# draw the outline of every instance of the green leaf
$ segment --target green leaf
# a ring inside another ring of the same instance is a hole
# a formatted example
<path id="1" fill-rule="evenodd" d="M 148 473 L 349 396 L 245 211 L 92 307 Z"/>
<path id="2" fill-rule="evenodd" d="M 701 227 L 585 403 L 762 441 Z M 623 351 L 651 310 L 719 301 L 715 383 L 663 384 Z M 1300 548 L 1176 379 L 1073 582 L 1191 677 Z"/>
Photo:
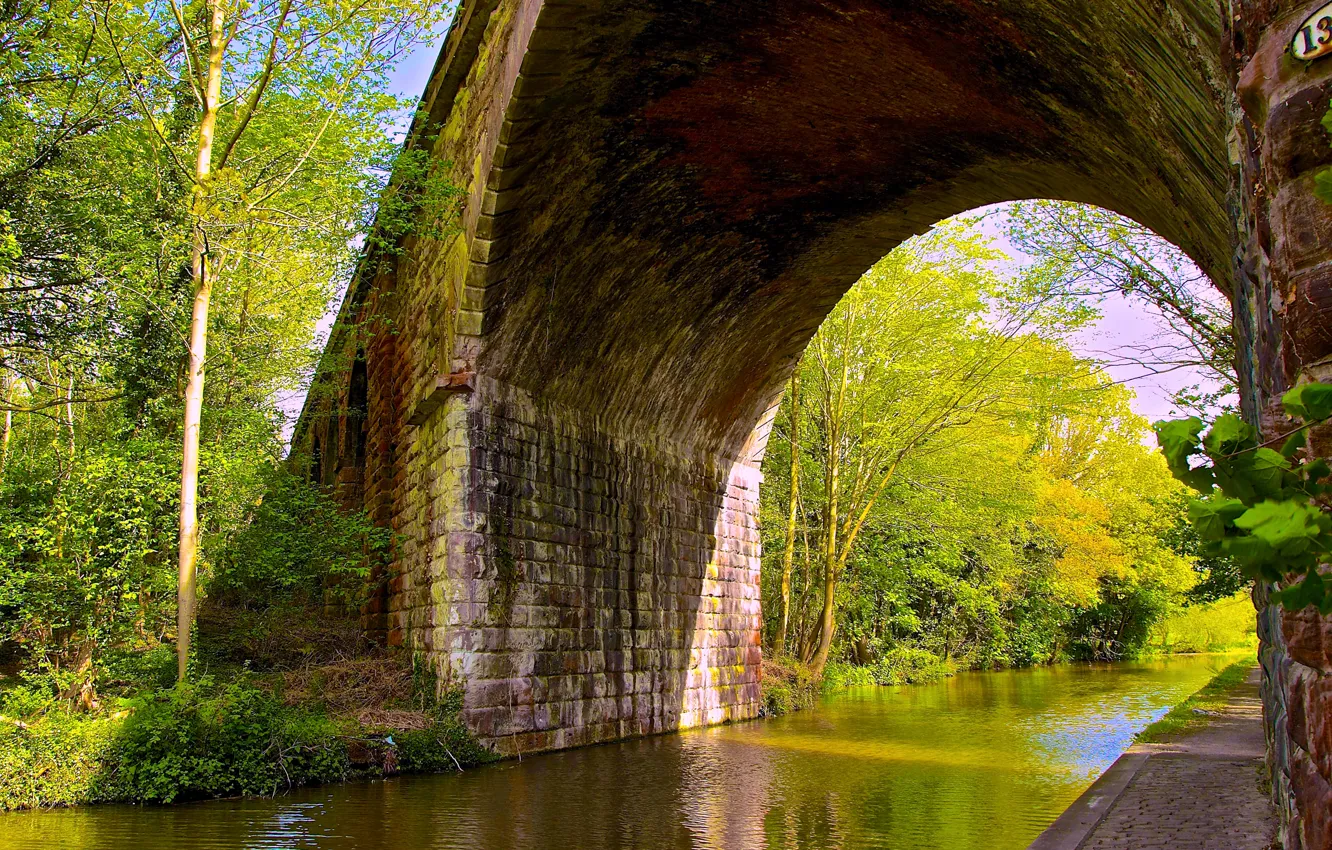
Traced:
<path id="1" fill-rule="evenodd" d="M 1284 489 L 1291 467 L 1290 461 L 1280 453 L 1268 448 L 1259 448 L 1252 456 L 1249 476 L 1260 498 L 1278 498 Z"/>
<path id="2" fill-rule="evenodd" d="M 1320 383 L 1309 383 L 1300 385 L 1289 391 L 1282 398 L 1283 406 L 1289 415 L 1298 417 L 1309 423 L 1324 420 L 1332 416 L 1332 385 Z"/>
<path id="3" fill-rule="evenodd" d="M 1247 532 L 1270 547 L 1276 557 L 1305 560 L 1316 551 L 1316 541 L 1328 528 L 1329 518 L 1317 507 L 1304 503 L 1289 500 L 1281 501 L 1266 500 L 1249 509 L 1234 521 L 1236 527 Z"/>
<path id="4" fill-rule="evenodd" d="M 1170 470 L 1175 477 L 1183 480 L 1191 471 L 1189 461 L 1192 456 L 1200 451 L 1200 441 L 1199 436 L 1205 425 L 1197 416 L 1186 419 L 1168 421 L 1162 420 L 1154 424 L 1153 428 Z"/>
<path id="5" fill-rule="evenodd" d="M 1311 483 L 1320 481 L 1325 478 L 1332 475 L 1332 468 L 1326 460 L 1320 458 L 1303 465 L 1302 471 L 1307 481 Z"/>
<path id="6" fill-rule="evenodd" d="M 1234 526 L 1234 521 L 1246 511 L 1246 507 L 1240 501 L 1233 499 L 1204 500 L 1194 499 L 1188 503 L 1188 516 L 1201 540 L 1219 540 L 1225 537 L 1227 530 Z"/>
<path id="7" fill-rule="evenodd" d="M 1332 204 L 1332 168 L 1325 168 L 1315 174 L 1315 180 L 1314 193 L 1317 198 L 1327 204 Z"/>
<path id="8" fill-rule="evenodd" d="M 1259 538 L 1251 536 L 1242 536 L 1225 539 L 1224 552 L 1240 566 L 1242 572 L 1251 577 L 1265 576 L 1271 569 L 1274 559 L 1271 547 Z"/>
<path id="9" fill-rule="evenodd" d="M 1288 611 L 1299 611 L 1310 606 L 1321 607 L 1325 599 L 1326 587 L 1322 578 L 1315 569 L 1311 569 L 1302 582 L 1280 591 L 1274 595 Z"/>
<path id="10" fill-rule="evenodd" d="M 1257 434 L 1254 428 L 1234 414 L 1226 414 L 1217 419 L 1203 441 L 1203 446 L 1208 455 L 1215 459 L 1219 457 L 1231 455 L 1257 445 Z"/>
<path id="11" fill-rule="evenodd" d="M 1290 436 L 1283 445 L 1280 451 L 1281 455 L 1289 459 L 1294 458 L 1298 451 L 1306 446 L 1307 442 L 1305 429 L 1300 429 Z"/>

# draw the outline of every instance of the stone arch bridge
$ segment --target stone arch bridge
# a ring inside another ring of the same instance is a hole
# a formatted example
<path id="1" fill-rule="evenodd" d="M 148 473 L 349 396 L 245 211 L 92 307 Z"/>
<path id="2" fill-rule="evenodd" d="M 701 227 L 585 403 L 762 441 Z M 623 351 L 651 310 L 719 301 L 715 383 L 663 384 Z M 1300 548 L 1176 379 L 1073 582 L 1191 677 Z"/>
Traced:
<path id="1" fill-rule="evenodd" d="M 366 615 L 368 628 L 422 653 L 466 688 L 466 720 L 503 752 L 533 752 L 757 715 L 760 671 L 758 474 L 773 407 L 800 352 L 847 287 L 897 244 L 946 217 L 984 204 L 1039 196 L 1099 204 L 1140 221 L 1185 249 L 1236 304 L 1245 412 L 1258 421 L 1274 396 L 1305 374 L 1320 375 L 1332 350 L 1332 217 L 1311 198 L 1312 173 L 1332 158 L 1318 123 L 1332 92 L 1332 63 L 1297 63 L 1284 51 L 1296 27 L 1322 1 L 1232 0 L 464 0 L 438 60 L 409 143 L 465 192 L 458 227 L 444 236 L 428 226 L 364 261 L 348 295 L 295 440 L 315 476 L 399 534 L 396 557 Z M 1332 630 L 1322 620 L 1261 614 L 1276 792 L 1311 846 L 1332 840 Z"/>

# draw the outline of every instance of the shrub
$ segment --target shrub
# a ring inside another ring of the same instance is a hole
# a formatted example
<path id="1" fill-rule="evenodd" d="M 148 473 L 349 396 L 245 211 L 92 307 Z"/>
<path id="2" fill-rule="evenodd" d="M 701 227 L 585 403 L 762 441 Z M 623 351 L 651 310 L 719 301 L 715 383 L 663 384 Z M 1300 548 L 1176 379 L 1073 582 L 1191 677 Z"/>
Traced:
<path id="1" fill-rule="evenodd" d="M 136 800 L 168 803 L 180 799 L 245 795 L 273 794 L 278 788 L 342 778 L 347 772 L 346 753 L 329 718 L 283 707 L 275 697 L 244 682 L 228 685 L 213 693 L 214 683 L 206 678 L 135 701 L 110 760 L 115 796 Z"/>
<path id="2" fill-rule="evenodd" d="M 763 660 L 762 690 L 760 715 L 768 717 L 780 716 L 787 713 L 812 707 L 820 692 L 821 682 L 808 667 L 789 657 L 770 657 Z"/>
<path id="3" fill-rule="evenodd" d="M 329 599 L 356 611 L 367 589 L 365 581 L 372 563 L 386 555 L 390 539 L 388 530 L 374 526 L 364 512 L 346 511 L 330 496 L 280 466 L 265 471 L 264 494 L 235 533 L 221 548 L 216 573 L 210 584 L 210 592 L 226 599 L 242 599 L 252 607 L 266 607 L 274 604 L 309 603 Z"/>
<path id="4" fill-rule="evenodd" d="M 50 472 L 60 466 L 41 454 L 16 454 L 0 485 L 0 643 L 22 647 L 33 668 L 50 673 L 61 691 L 72 693 L 91 683 L 106 648 L 134 642 L 144 633 L 162 633 L 173 617 L 176 535 L 174 470 L 179 469 L 173 445 L 134 435 L 114 434 L 72 456 L 65 478 Z"/>
<path id="5" fill-rule="evenodd" d="M 829 661 L 824 670 L 823 686 L 825 690 L 833 690 L 856 686 L 867 686 L 876 684 L 871 667 L 851 664 L 843 661 Z"/>
<path id="6" fill-rule="evenodd" d="M 824 688 L 828 690 L 856 686 L 877 685 L 887 686 L 931 683 L 953 675 L 956 671 L 955 664 L 943 660 L 929 651 L 911 647 L 896 647 L 883 653 L 880 658 L 870 665 L 854 665 L 843 662 L 829 662 L 824 671 Z"/>
<path id="7" fill-rule="evenodd" d="M 953 675 L 956 671 L 954 665 L 925 650 L 908 647 L 897 647 L 887 652 L 870 668 L 874 681 L 881 685 L 923 684 L 934 682 Z"/>
<path id="8" fill-rule="evenodd" d="M 26 722 L 0 717 L 0 810 L 46 806 L 66 805 L 107 798 L 101 779 L 102 760 L 112 747 L 118 722 L 106 717 L 96 718 L 56 711 Z"/>

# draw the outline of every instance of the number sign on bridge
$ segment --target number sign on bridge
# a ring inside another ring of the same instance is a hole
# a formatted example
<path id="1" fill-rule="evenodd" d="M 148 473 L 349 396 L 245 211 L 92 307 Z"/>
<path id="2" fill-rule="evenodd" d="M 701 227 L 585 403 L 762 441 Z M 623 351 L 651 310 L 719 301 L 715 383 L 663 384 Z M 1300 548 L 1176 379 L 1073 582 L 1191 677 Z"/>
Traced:
<path id="1" fill-rule="evenodd" d="M 1332 55 L 1332 3 L 1328 3 L 1309 17 L 1294 34 L 1291 45 L 1291 53 L 1297 60 L 1310 61 Z"/>

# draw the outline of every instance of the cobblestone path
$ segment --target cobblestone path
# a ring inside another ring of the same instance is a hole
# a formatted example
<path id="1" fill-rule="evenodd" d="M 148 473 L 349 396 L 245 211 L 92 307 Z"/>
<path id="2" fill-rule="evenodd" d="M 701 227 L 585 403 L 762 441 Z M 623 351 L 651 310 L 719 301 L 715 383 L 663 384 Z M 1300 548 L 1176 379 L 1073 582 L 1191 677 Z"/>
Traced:
<path id="1" fill-rule="evenodd" d="M 1262 759 L 1231 759 L 1209 756 L 1159 754 L 1148 759 L 1091 835 L 1079 847 L 1088 850 L 1154 850 L 1159 847 L 1174 850 L 1265 850 L 1274 838 L 1277 822 L 1270 800 L 1258 789 Z"/>
<path id="2" fill-rule="evenodd" d="M 1265 747 L 1256 667 L 1246 683 L 1233 691 L 1229 704 L 1200 731 L 1172 743 L 1136 745 L 1032 846 L 1031 850 L 1264 850 L 1273 846 L 1278 823 L 1277 811 L 1261 787 Z"/>

